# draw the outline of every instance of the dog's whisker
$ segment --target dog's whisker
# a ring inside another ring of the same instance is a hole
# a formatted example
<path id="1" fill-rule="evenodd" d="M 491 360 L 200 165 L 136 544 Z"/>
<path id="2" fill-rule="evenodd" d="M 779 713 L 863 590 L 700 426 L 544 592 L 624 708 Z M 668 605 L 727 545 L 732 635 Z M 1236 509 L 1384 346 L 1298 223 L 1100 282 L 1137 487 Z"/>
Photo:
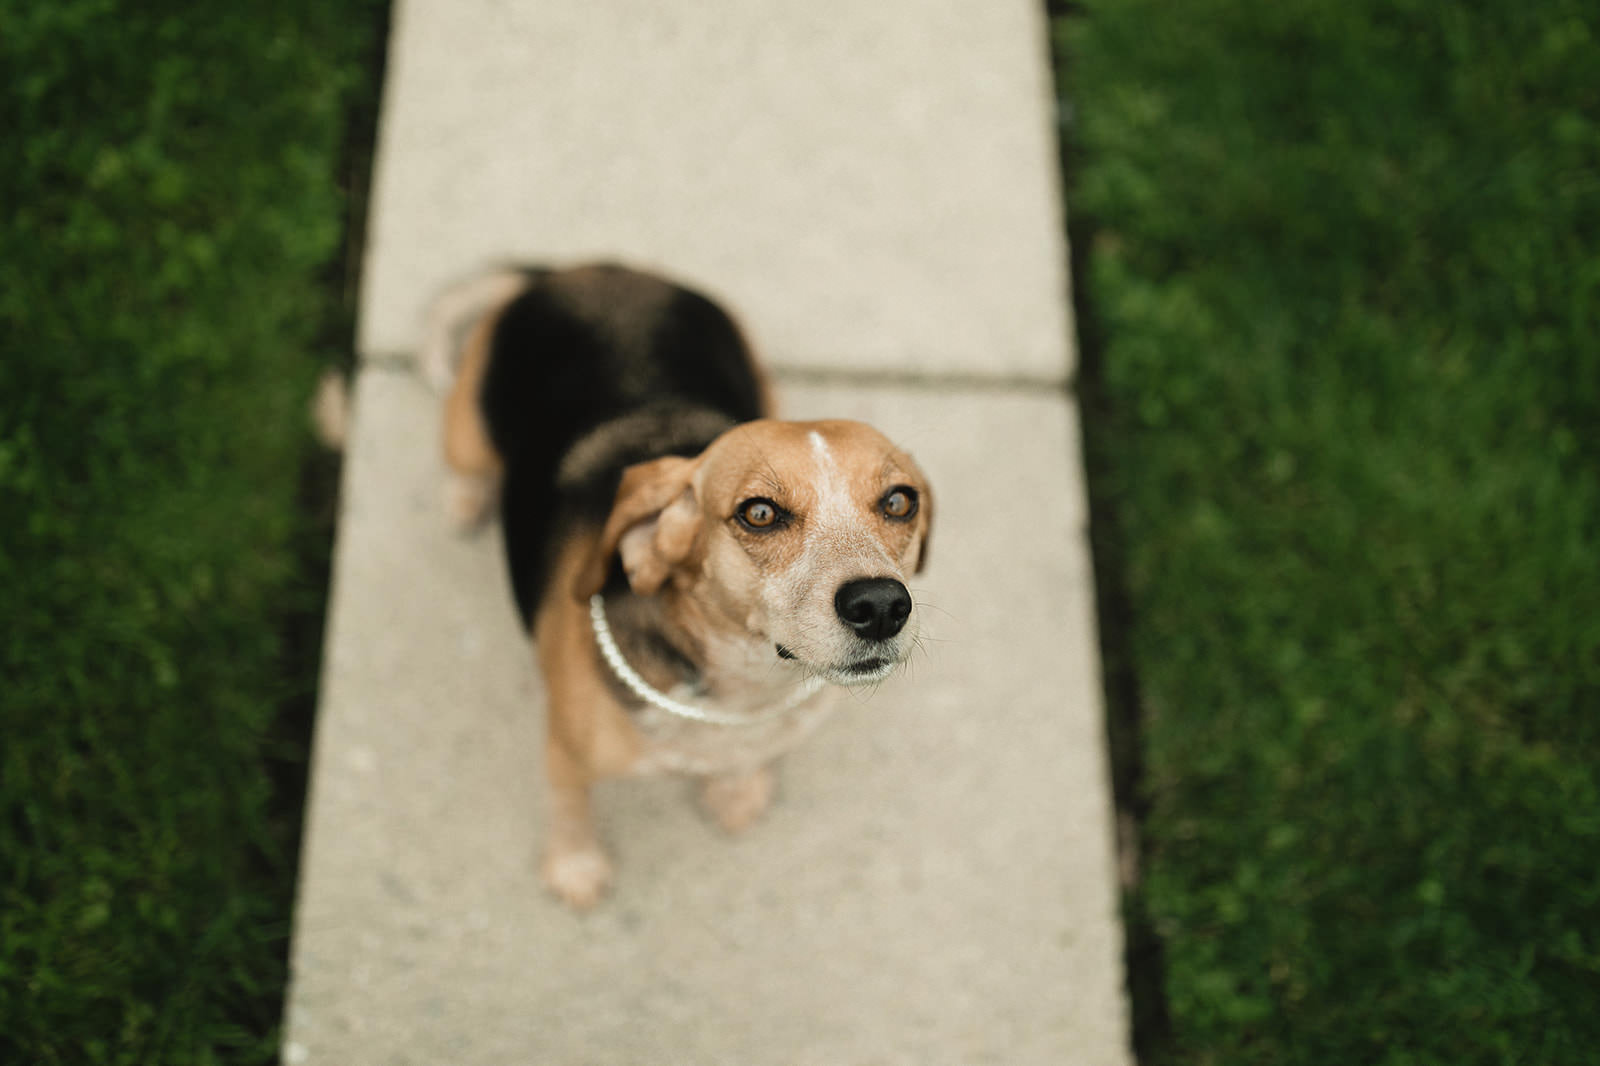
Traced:
<path id="1" fill-rule="evenodd" d="M 937 612 L 952 620 L 956 620 L 956 616 L 951 612 L 930 601 L 916 599 L 916 608 Z"/>

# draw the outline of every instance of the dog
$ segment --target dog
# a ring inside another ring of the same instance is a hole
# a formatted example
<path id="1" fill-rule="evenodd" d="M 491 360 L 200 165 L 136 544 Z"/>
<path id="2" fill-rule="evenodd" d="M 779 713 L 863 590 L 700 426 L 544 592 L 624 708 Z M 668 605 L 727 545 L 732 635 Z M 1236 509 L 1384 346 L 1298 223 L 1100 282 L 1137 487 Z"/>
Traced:
<path id="1" fill-rule="evenodd" d="M 573 908 L 590 908 L 608 891 L 614 871 L 591 820 L 590 786 L 604 777 L 674 772 L 703 778 L 702 803 L 729 833 L 747 828 L 774 796 L 773 761 L 821 724 L 842 688 L 877 685 L 907 661 L 917 643 L 919 614 L 905 581 L 926 565 L 933 504 L 929 482 L 912 458 L 873 428 L 854 421 L 787 422 L 773 419 L 769 386 L 733 317 L 707 296 L 666 278 L 610 263 L 563 268 L 507 268 L 478 277 L 446 294 L 433 310 L 422 348 L 423 369 L 444 393 L 443 440 L 448 479 L 446 506 L 455 524 L 473 529 L 499 510 L 512 594 L 549 692 L 545 753 L 550 818 L 540 868 L 546 886 Z"/>

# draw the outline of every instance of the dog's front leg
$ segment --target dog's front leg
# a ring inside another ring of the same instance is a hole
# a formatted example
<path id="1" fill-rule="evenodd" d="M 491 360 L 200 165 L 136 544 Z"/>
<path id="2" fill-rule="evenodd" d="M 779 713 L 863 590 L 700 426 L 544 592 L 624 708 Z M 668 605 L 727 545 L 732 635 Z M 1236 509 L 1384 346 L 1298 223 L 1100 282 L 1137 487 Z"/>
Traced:
<path id="1" fill-rule="evenodd" d="M 596 904 L 609 887 L 612 877 L 612 864 L 602 848 L 594 830 L 590 802 L 592 778 L 556 737 L 550 737 L 546 749 L 547 785 L 549 804 L 548 831 L 541 871 L 547 886 L 566 903 L 576 908 L 585 909 Z"/>
<path id="2" fill-rule="evenodd" d="M 752 825 L 768 808 L 776 790 L 776 776 L 770 764 L 754 768 L 712 776 L 705 779 L 701 795 L 702 804 L 710 816 L 728 833 L 739 833 Z"/>

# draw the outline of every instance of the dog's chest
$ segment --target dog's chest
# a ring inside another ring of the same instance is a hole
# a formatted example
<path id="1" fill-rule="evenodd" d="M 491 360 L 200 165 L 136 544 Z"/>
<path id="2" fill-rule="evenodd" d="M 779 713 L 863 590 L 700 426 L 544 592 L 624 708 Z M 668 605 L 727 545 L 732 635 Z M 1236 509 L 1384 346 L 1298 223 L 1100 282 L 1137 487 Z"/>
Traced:
<path id="1" fill-rule="evenodd" d="M 635 713 L 634 724 L 643 742 L 641 752 L 631 771 L 636 774 L 675 773 L 710 775 L 753 769 L 770 761 L 802 742 L 835 709 L 834 693 L 826 689 L 798 706 L 777 712 L 749 724 L 725 725 L 690 720 L 648 705 Z"/>

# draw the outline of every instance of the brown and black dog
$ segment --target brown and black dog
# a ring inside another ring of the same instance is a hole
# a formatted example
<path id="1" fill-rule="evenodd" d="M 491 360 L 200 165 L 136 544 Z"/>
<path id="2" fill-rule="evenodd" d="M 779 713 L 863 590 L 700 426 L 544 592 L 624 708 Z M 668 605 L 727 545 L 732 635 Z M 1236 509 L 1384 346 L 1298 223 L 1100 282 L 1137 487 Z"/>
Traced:
<path id="1" fill-rule="evenodd" d="M 759 816 L 773 795 L 772 761 L 820 723 L 838 686 L 876 685 L 906 661 L 916 642 L 919 618 L 905 580 L 924 566 L 932 507 L 929 483 L 912 459 L 873 428 L 851 421 L 788 422 L 771 419 L 767 387 L 735 322 L 709 298 L 665 279 L 610 264 L 560 270 L 507 269 L 478 278 L 447 294 L 433 311 L 422 366 L 446 393 L 444 431 L 452 518 L 468 528 L 499 507 L 514 599 L 533 638 L 549 694 L 546 761 L 551 807 L 542 873 L 550 888 L 574 907 L 592 906 L 608 887 L 612 868 L 591 824 L 589 788 L 600 777 L 670 771 L 704 777 L 703 802 L 721 825 L 736 832 Z"/>

